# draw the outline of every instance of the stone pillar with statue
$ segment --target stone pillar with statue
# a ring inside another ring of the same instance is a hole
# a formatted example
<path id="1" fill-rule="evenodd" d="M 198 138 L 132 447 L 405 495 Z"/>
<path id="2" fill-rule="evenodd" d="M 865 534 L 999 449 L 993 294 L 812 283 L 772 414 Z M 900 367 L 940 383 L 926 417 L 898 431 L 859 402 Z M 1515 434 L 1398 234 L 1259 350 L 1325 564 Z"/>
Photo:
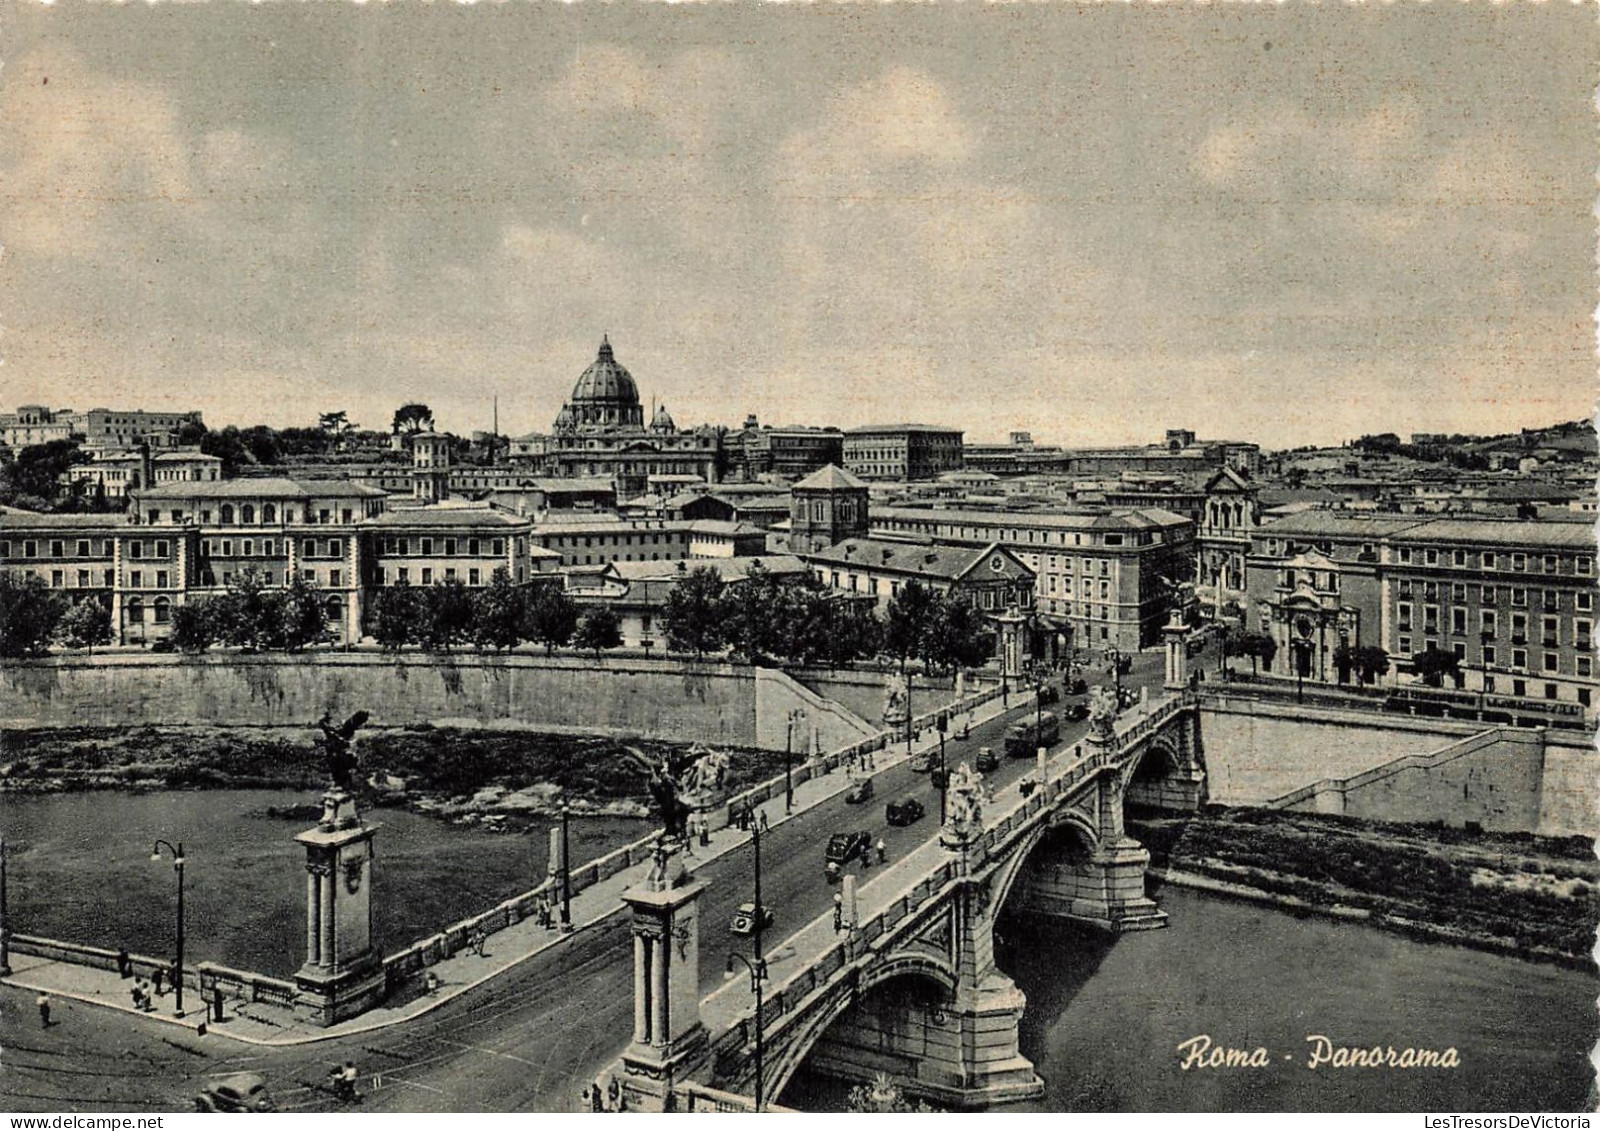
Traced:
<path id="1" fill-rule="evenodd" d="M 663 832 L 645 880 L 622 894 L 630 910 L 634 956 L 632 1040 L 623 1054 L 621 1084 L 627 1111 L 664 1111 L 675 1086 L 703 1072 L 709 1062 L 709 1036 L 700 1017 L 698 952 L 699 898 L 706 885 L 693 877 L 683 859 L 689 819 L 696 798 L 704 798 L 722 787 L 727 758 L 696 746 L 690 752 L 653 761 L 632 747 L 627 751 L 649 769 L 650 791 L 662 811 Z"/>
<path id="2" fill-rule="evenodd" d="M 317 723 L 324 733 L 323 746 L 330 782 L 322 798 L 323 813 L 316 826 L 294 837 L 306 850 L 306 962 L 295 974 L 300 1006 L 317 1024 L 328 1026 L 362 1013 L 382 998 L 386 984 L 380 953 L 374 942 L 371 923 L 372 874 L 377 826 L 363 823 L 352 791 L 357 760 L 351 749 L 354 734 L 370 717 L 362 710 L 336 727 L 327 714 Z"/>

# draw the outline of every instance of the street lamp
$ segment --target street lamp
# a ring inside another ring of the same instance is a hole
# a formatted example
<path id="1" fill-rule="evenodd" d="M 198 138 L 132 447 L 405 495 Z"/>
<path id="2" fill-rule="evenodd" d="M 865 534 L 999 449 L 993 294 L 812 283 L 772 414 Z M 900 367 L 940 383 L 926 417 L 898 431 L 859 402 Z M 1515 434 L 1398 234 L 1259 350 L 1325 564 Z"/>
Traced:
<path id="1" fill-rule="evenodd" d="M 788 712 L 787 721 L 785 765 L 786 814 L 792 814 L 793 807 L 792 759 L 794 730 L 797 722 L 802 724 L 808 719 L 804 708 L 794 708 Z"/>
<path id="2" fill-rule="evenodd" d="M 763 987 L 768 975 L 765 960 L 759 959 L 753 961 L 736 952 L 728 955 L 725 972 L 725 979 L 731 979 L 737 972 L 736 965 L 743 965 L 748 972 L 756 1004 L 755 1017 L 755 1035 L 756 1039 L 755 1060 L 756 1075 L 755 1088 L 755 1108 L 758 1113 L 764 1108 L 764 1042 Z"/>
<path id="3" fill-rule="evenodd" d="M 1219 619 L 1220 633 L 1218 672 L 1226 678 L 1226 663 L 1228 651 L 1228 643 L 1230 632 L 1230 627 Z"/>
<path id="4" fill-rule="evenodd" d="M 742 963 L 750 974 L 752 990 L 756 999 L 756 1072 L 755 1105 L 758 1113 L 762 1110 L 764 1103 L 764 1028 L 762 988 L 767 976 L 767 968 L 763 953 L 762 938 L 764 913 L 761 888 L 761 829 L 758 821 L 752 825 L 754 896 L 754 914 L 752 922 L 752 957 L 748 958 L 736 952 L 729 955 L 724 977 L 731 977 L 736 972 L 735 963 Z"/>
<path id="5" fill-rule="evenodd" d="M 566 931 L 571 930 L 570 839 L 570 807 L 564 799 L 561 808 L 561 892 L 562 896 L 561 919 L 561 930 Z"/>
<path id="6" fill-rule="evenodd" d="M 184 873 L 185 859 L 181 841 L 174 845 L 164 839 L 158 839 L 154 842 L 151 857 L 152 862 L 160 862 L 163 848 L 172 854 L 177 886 L 176 925 L 176 968 L 173 980 L 176 993 L 176 1012 L 179 1017 L 183 1016 L 184 954 Z"/>
<path id="7" fill-rule="evenodd" d="M 3 836 L 0 836 L 0 976 L 9 976 L 11 972 L 9 961 L 10 930 L 7 903 L 7 846 Z"/>

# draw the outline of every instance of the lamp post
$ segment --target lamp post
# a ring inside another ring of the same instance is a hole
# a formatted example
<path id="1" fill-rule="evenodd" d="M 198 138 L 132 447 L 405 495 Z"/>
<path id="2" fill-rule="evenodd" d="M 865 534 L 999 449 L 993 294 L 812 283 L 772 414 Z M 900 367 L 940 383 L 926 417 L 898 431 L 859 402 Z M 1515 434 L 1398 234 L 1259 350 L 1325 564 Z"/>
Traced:
<path id="1" fill-rule="evenodd" d="M 0 836 L 0 976 L 10 975 L 9 954 L 10 931 L 7 898 L 7 846 L 3 836 Z"/>
<path id="2" fill-rule="evenodd" d="M 1115 677 L 1117 708 L 1120 712 L 1123 705 L 1122 658 L 1119 646 L 1113 648 L 1113 666 Z"/>
<path id="3" fill-rule="evenodd" d="M 761 829 L 758 821 L 752 825 L 754 897 L 754 909 L 752 937 L 752 957 L 748 958 L 736 952 L 729 954 L 724 976 L 731 977 L 735 972 L 735 963 L 742 963 L 750 975 L 752 990 L 756 1000 L 756 1070 L 755 1101 L 756 1111 L 760 1112 L 764 1105 L 764 1044 L 763 987 L 767 974 L 762 942 L 764 913 L 761 888 Z"/>
<path id="4" fill-rule="evenodd" d="M 562 896 L 561 919 L 561 928 L 564 932 L 572 929 L 571 915 L 570 854 L 570 808 L 564 799 L 561 808 L 561 892 Z"/>
<path id="5" fill-rule="evenodd" d="M 736 965 L 743 965 L 748 972 L 756 1004 L 755 1017 L 755 1036 L 756 1040 L 755 1057 L 756 1078 L 755 1085 L 755 1108 L 758 1113 L 764 1108 L 764 1046 L 763 987 L 767 977 L 766 961 L 758 959 L 753 962 L 740 953 L 729 953 L 724 978 L 732 978 L 736 972 Z"/>
<path id="6" fill-rule="evenodd" d="M 1218 672 L 1226 678 L 1226 663 L 1228 651 L 1228 642 L 1230 634 L 1230 628 L 1226 623 L 1219 620 L 1220 632 Z"/>
<path id="7" fill-rule="evenodd" d="M 176 994 L 176 1012 L 179 1017 L 183 1016 L 184 952 L 184 876 L 185 858 L 181 841 L 175 845 L 164 839 L 157 839 L 153 845 L 151 861 L 161 861 L 163 847 L 172 854 L 177 886 L 176 925 L 176 968 L 173 980 Z"/>
<path id="8" fill-rule="evenodd" d="M 785 762 L 785 778 L 786 814 L 791 814 L 793 810 L 792 762 L 794 729 L 797 723 L 803 723 L 808 719 L 804 708 L 794 708 L 788 712 L 787 719 Z"/>

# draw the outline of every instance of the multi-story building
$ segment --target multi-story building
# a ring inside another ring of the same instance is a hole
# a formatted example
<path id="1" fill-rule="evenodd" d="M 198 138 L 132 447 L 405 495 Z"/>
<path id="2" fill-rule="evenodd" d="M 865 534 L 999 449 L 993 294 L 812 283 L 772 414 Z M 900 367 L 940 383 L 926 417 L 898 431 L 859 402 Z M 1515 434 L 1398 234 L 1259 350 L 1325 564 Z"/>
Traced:
<path id="1" fill-rule="evenodd" d="M 69 410 L 52 410 L 44 406 L 27 405 L 19 407 L 15 413 L 0 414 L 0 441 L 14 450 L 71 438 L 74 433 Z"/>
<path id="2" fill-rule="evenodd" d="M 843 460 L 843 434 L 836 428 L 797 426 L 758 426 L 755 416 L 749 416 L 741 430 L 731 432 L 724 438 L 729 478 L 751 482 L 767 476 L 796 481 L 829 464 L 840 464 Z"/>
<path id="3" fill-rule="evenodd" d="M 1051 657 L 1071 647 L 1134 650 L 1156 643 L 1174 602 L 1194 576 L 1195 524 L 1186 518 L 1156 509 L 1117 512 L 1104 509 L 1084 509 L 1067 513 L 985 511 L 952 509 L 875 507 L 870 514 L 873 535 L 913 535 L 948 544 L 975 546 L 998 544 L 1016 555 L 1036 578 L 1037 626 L 1041 635 L 1034 650 Z"/>
<path id="4" fill-rule="evenodd" d="M 148 412 L 141 410 L 117 410 L 97 407 L 85 413 L 72 415 L 75 433 L 83 435 L 85 448 L 125 449 L 143 443 L 155 448 L 170 448 L 178 446 L 181 433 L 186 426 L 204 424 L 200 411 L 172 412 Z"/>
<path id="5" fill-rule="evenodd" d="M 514 584 L 528 584 L 537 574 L 554 572 L 560 556 L 533 543 L 531 522 L 481 504 L 442 504 L 436 506 L 400 507 L 388 510 L 363 524 L 363 532 L 373 538 L 369 584 L 383 586 L 400 584 L 425 585 L 454 580 L 473 588 L 489 585 L 497 569 L 503 569 Z"/>
<path id="6" fill-rule="evenodd" d="M 849 430 L 843 437 L 843 466 L 848 471 L 866 480 L 914 481 L 932 479 L 945 472 L 963 468 L 963 432 L 959 429 L 919 424 L 893 424 L 860 427 Z"/>
<path id="7" fill-rule="evenodd" d="M 1260 522 L 1259 488 L 1247 477 L 1229 466 L 1214 473 L 1205 483 L 1197 533 L 1196 594 L 1201 606 L 1210 608 L 1215 618 L 1227 605 L 1241 603 L 1246 597 L 1247 560 L 1251 551 L 1251 539 Z"/>
<path id="8" fill-rule="evenodd" d="M 1579 705 L 1587 717 L 1594 707 L 1595 541 L 1592 527 L 1585 523 L 1504 521 L 1440 518 L 1396 533 L 1391 539 L 1386 611 L 1391 611 L 1393 653 L 1403 665 L 1431 647 L 1454 654 L 1460 666 L 1457 686 L 1495 696 Z"/>
<path id="9" fill-rule="evenodd" d="M 690 523 L 659 520 L 628 520 L 610 516 L 548 516 L 532 527 L 531 537 L 534 544 L 559 555 L 561 567 L 605 565 L 614 561 L 673 561 L 690 556 Z"/>
<path id="10" fill-rule="evenodd" d="M 1478 518 L 1378 515 L 1314 511 L 1291 516 L 1257 528 L 1248 562 L 1246 629 L 1271 633 L 1279 648 L 1270 670 L 1335 683 L 1351 678 L 1337 663 L 1338 646 L 1377 645 L 1391 656 L 1390 683 L 1411 683 L 1416 659 L 1431 648 L 1455 656 L 1459 671 L 1453 682 L 1466 704 L 1511 717 L 1592 716 L 1597 684 L 1594 661 L 1595 546 L 1591 527 L 1581 522 L 1532 522 Z"/>

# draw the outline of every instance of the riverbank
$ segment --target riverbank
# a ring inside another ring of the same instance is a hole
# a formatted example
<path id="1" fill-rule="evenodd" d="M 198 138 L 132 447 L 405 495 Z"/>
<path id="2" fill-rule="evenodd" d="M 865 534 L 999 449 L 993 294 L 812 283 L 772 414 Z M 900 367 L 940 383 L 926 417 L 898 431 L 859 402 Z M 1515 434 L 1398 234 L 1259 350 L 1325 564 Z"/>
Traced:
<path id="1" fill-rule="evenodd" d="M 628 752 L 630 747 L 654 758 L 687 745 L 645 740 L 626 742 L 610 737 L 416 726 L 363 732 L 358 739 L 360 790 L 365 804 L 405 809 L 458 823 L 480 823 L 513 831 L 558 811 L 563 798 L 580 814 L 643 818 L 649 814 L 647 772 Z M 0 731 L 0 794 L 56 794 L 97 790 L 130 792 L 237 789 L 305 790 L 319 788 L 326 779 L 316 732 L 309 729 L 131 727 L 127 728 L 68 728 Z M 783 772 L 782 753 L 731 748 L 727 781 L 734 790 Z"/>
<path id="2" fill-rule="evenodd" d="M 1594 925 L 1600 914 L 1600 862 L 1595 861 L 1591 842 L 1578 838 L 1540 838 L 1525 834 L 1502 835 L 1270 810 L 1213 807 L 1190 817 L 1130 813 L 1128 829 L 1151 852 L 1153 876 L 1166 882 L 1308 913 L 1358 921 L 1415 938 L 1458 945 L 1584 969 L 1593 968 Z"/>

